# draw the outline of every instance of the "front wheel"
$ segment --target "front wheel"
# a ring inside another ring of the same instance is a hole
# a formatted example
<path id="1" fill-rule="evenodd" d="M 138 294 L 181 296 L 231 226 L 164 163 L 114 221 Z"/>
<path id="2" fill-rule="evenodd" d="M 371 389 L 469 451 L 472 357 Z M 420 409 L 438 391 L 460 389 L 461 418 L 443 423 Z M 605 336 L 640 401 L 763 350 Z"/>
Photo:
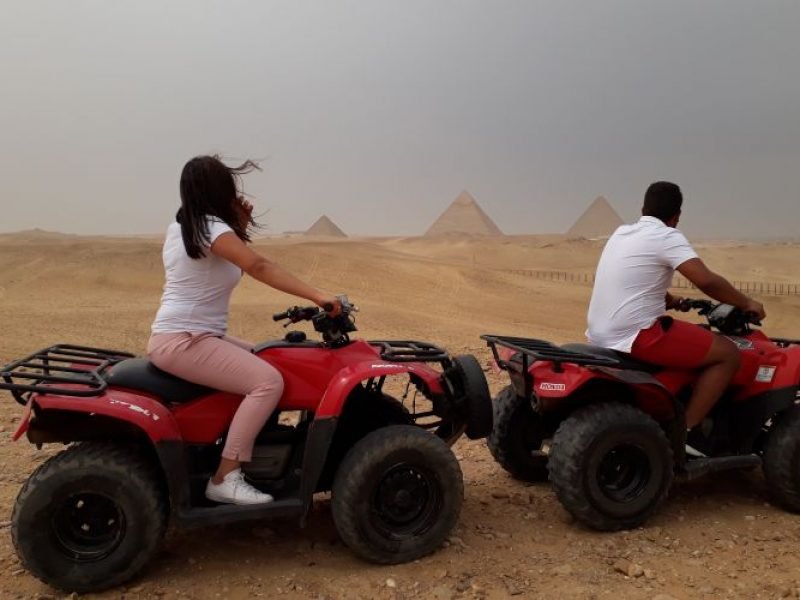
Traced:
<path id="1" fill-rule="evenodd" d="M 769 492 L 777 502 L 785 508 L 794 512 L 800 512 L 800 407 L 792 407 L 780 416 L 768 436 L 763 453 L 763 469 Z"/>
<path id="2" fill-rule="evenodd" d="M 460 381 L 460 386 L 466 411 L 465 434 L 470 439 L 479 439 L 487 437 L 492 432 L 493 414 L 491 395 L 485 375 L 477 359 L 472 355 L 461 355 L 453 358 L 453 367 L 457 374 Z"/>
<path id="3" fill-rule="evenodd" d="M 645 522 L 660 506 L 666 498 L 673 476 L 672 450 L 664 432 L 657 422 L 635 407 L 619 403 L 609 403 L 588 406 L 577 411 L 563 422 L 554 435 L 548 466 L 552 484 L 561 503 L 577 520 L 594 529 L 606 531 L 635 528 Z"/>
<path id="4" fill-rule="evenodd" d="M 443 543 L 458 521 L 463 500 L 463 478 L 458 462 L 447 444 L 437 437 L 414 426 L 399 425 L 381 428 L 367 435 L 351 449 L 339 467 L 333 486 L 332 515 L 338 532 L 347 546 L 363 559 L 380 564 L 397 564 L 411 561 L 433 552 Z"/>
<path id="5" fill-rule="evenodd" d="M 156 552 L 166 529 L 167 513 L 164 496 L 151 466 L 136 453 L 110 444 L 82 443 L 70 447 L 42 464 L 30 477 L 17 497 L 12 516 L 12 540 L 23 566 L 41 581 L 61 590 L 83 593 L 96 591 L 122 584 L 138 573 Z"/>

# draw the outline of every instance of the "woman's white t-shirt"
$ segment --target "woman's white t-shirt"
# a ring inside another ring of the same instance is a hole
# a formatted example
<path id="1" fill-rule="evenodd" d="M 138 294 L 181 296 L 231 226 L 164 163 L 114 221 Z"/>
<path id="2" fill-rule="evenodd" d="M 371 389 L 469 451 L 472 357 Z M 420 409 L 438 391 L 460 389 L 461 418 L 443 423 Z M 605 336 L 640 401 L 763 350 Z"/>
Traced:
<path id="1" fill-rule="evenodd" d="M 242 277 L 241 269 L 232 263 L 214 254 L 207 247 L 205 257 L 193 260 L 186 252 L 179 223 L 175 222 L 168 227 L 162 253 L 166 279 L 160 306 L 152 326 L 152 333 L 205 332 L 223 335 L 227 332 L 229 305 L 231 293 Z M 209 236 L 209 247 L 221 234 L 233 231 L 225 222 L 210 216 L 207 220 Z"/>

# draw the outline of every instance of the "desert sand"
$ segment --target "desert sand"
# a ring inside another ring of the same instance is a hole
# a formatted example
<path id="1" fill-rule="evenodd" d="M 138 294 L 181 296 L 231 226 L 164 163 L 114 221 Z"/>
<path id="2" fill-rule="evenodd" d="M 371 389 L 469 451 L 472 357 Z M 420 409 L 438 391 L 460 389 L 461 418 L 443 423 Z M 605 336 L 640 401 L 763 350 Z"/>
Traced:
<path id="1" fill-rule="evenodd" d="M 257 523 L 169 533 L 160 556 L 126 587 L 86 598 L 360 598 L 448 600 L 452 598 L 611 599 L 777 598 L 800 597 L 800 517 L 771 506 L 760 472 L 727 474 L 675 485 L 663 510 L 642 529 L 614 534 L 597 534 L 572 522 L 547 484 L 528 485 L 512 480 L 493 462 L 483 442 L 462 440 L 454 447 L 465 473 L 466 493 L 460 523 L 445 548 L 413 564 L 380 568 L 357 560 L 337 539 L 325 495 L 319 498 L 306 530 L 289 523 Z M 590 287 L 538 280 L 499 269 L 549 269 L 580 273 L 591 273 L 601 248 L 601 242 L 567 241 L 557 236 L 477 237 L 323 241 L 259 240 L 257 249 L 317 285 L 348 294 L 362 309 L 357 321 L 363 337 L 422 339 L 440 343 L 454 353 L 473 352 L 485 364 L 493 393 L 505 385 L 505 378 L 489 370 L 489 353 L 478 338 L 481 333 L 504 333 L 548 338 L 558 342 L 581 340 Z M 0 236 L 0 364 L 54 342 L 73 342 L 143 352 L 162 286 L 159 239 L 80 238 L 32 233 Z M 22 409 L 6 393 L 0 397 L 0 598 L 63 598 L 20 568 L 11 546 L 8 521 L 16 493 L 31 471 L 60 448 L 47 445 L 41 450 L 10 438 Z M 737 280 L 800 282 L 800 245 L 750 245 L 731 242 L 698 246 L 710 266 Z M 233 296 L 231 334 L 259 342 L 282 334 L 269 315 L 294 303 L 294 299 L 246 280 Z M 769 333 L 800 337 L 800 297 L 766 297 Z"/>

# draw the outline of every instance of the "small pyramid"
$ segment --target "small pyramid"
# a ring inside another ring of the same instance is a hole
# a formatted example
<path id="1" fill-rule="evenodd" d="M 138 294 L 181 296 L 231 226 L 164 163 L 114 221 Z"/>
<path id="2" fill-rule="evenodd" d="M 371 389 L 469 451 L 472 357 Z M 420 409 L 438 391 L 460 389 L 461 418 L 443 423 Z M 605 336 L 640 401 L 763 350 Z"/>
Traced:
<path id="1" fill-rule="evenodd" d="M 347 235 L 326 215 L 322 215 L 305 233 L 306 236 L 320 236 L 345 238 Z"/>
<path id="2" fill-rule="evenodd" d="M 457 233 L 483 235 L 504 235 L 488 215 L 484 212 L 473 197 L 466 191 L 462 191 L 449 207 L 435 221 L 426 232 L 424 236 L 432 236 Z"/>
<path id="3" fill-rule="evenodd" d="M 624 222 L 604 196 L 598 196 L 567 232 L 566 236 L 571 239 L 580 238 L 595 238 L 608 237 Z"/>

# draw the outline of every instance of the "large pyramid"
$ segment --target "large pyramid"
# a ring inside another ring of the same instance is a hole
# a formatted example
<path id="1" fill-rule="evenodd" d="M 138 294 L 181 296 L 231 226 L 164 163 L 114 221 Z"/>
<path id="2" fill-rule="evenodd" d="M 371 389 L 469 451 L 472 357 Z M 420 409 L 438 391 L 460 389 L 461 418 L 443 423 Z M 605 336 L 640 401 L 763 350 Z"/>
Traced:
<path id="1" fill-rule="evenodd" d="M 624 223 L 621 218 L 609 203 L 605 197 L 599 195 L 566 233 L 568 238 L 597 238 L 610 236 L 618 227 Z"/>
<path id="2" fill-rule="evenodd" d="M 310 236 L 315 236 L 338 237 L 343 238 L 348 236 L 326 215 L 322 215 L 304 234 Z"/>
<path id="3" fill-rule="evenodd" d="M 467 191 L 462 191 L 453 202 L 428 229 L 425 235 L 430 236 L 459 233 L 464 234 L 491 235 L 503 235 L 501 231 L 488 215 L 484 212 L 473 197 Z"/>

